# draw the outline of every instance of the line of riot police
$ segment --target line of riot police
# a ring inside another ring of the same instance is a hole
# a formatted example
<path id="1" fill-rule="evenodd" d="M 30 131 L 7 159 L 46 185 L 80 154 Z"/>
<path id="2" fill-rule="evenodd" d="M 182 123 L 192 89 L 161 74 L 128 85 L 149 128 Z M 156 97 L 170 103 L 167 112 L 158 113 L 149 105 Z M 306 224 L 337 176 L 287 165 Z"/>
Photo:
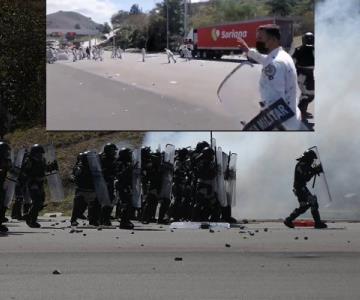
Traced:
<path id="1" fill-rule="evenodd" d="M 121 229 L 132 229 L 134 226 L 131 220 L 137 220 L 145 224 L 156 222 L 160 224 L 167 224 L 172 221 L 217 221 L 236 222 L 231 216 L 231 206 L 235 205 L 236 155 L 223 153 L 220 148 L 212 147 L 205 141 L 197 144 L 195 151 L 188 148 L 175 149 L 174 145 L 168 144 L 162 153 L 159 149 L 153 152 L 149 146 L 138 149 L 123 148 L 119 150 L 115 144 L 109 143 L 105 145 L 103 151 L 98 154 L 94 151 L 87 151 L 79 154 L 72 173 L 72 179 L 76 186 L 71 223 L 73 227 L 78 225 L 78 219 L 87 219 L 84 215 L 87 208 L 89 224 L 95 226 L 111 226 L 114 219 L 119 220 Z M 111 216 L 115 209 L 115 217 Z"/>

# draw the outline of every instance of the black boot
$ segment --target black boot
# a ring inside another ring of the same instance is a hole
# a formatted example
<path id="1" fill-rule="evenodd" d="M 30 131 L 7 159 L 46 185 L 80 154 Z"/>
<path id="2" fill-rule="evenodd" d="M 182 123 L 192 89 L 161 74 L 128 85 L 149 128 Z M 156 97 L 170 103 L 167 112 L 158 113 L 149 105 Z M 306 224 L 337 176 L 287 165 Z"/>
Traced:
<path id="1" fill-rule="evenodd" d="M 97 201 L 91 201 L 89 202 L 88 211 L 88 215 L 89 225 L 95 226 L 99 226 L 99 222 L 100 216 L 99 211 L 102 209 Z"/>
<path id="2" fill-rule="evenodd" d="M 14 219 L 21 220 L 23 219 L 21 210 L 22 208 L 22 201 L 15 201 L 12 208 L 11 218 Z"/>
<path id="3" fill-rule="evenodd" d="M 100 224 L 106 226 L 112 226 L 111 220 L 110 219 L 111 213 L 113 208 L 110 206 L 104 206 L 106 207 L 102 207 L 101 212 L 100 220 Z"/>
<path id="4" fill-rule="evenodd" d="M 9 221 L 5 216 L 7 208 L 8 207 L 1 207 L 0 210 L 0 224 L 5 223 Z"/>
<path id="5" fill-rule="evenodd" d="M 327 224 L 321 220 L 320 215 L 318 209 L 314 208 L 311 211 L 313 218 L 315 222 L 314 228 L 318 229 L 322 229 L 327 228 Z"/>
<path id="6" fill-rule="evenodd" d="M 41 226 L 37 221 L 39 210 L 38 211 L 37 207 L 32 206 L 29 213 L 26 217 L 26 224 L 31 228 L 40 228 Z"/>
<path id="7" fill-rule="evenodd" d="M 120 216 L 121 218 L 120 224 L 119 228 L 122 229 L 128 229 L 130 230 L 134 228 L 134 224 L 130 221 L 131 211 L 131 207 L 127 206 L 122 208 Z"/>
<path id="8" fill-rule="evenodd" d="M 168 199 L 163 199 L 162 203 L 161 203 L 159 211 L 158 224 L 169 224 L 169 219 L 167 218 L 165 218 L 165 216 L 168 212 L 170 204 L 170 200 Z"/>

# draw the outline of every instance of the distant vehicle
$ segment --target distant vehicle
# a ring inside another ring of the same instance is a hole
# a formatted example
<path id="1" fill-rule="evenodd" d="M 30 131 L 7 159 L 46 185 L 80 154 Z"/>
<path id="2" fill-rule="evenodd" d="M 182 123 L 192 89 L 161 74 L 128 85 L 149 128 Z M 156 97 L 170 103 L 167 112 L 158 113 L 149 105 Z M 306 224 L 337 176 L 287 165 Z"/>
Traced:
<path id="1" fill-rule="evenodd" d="M 290 50 L 293 40 L 293 20 L 286 18 L 266 18 L 243 21 L 229 24 L 217 25 L 197 28 L 192 30 L 182 44 L 179 49 L 180 56 L 184 57 L 184 49 L 186 48 L 192 51 L 192 56 L 205 59 L 221 59 L 222 55 L 241 54 L 241 51 L 238 47 L 237 39 L 241 37 L 248 43 L 249 47 L 254 48 L 256 47 L 256 30 L 259 26 L 267 24 L 276 24 L 280 27 L 281 35 L 281 44 L 285 50 Z"/>

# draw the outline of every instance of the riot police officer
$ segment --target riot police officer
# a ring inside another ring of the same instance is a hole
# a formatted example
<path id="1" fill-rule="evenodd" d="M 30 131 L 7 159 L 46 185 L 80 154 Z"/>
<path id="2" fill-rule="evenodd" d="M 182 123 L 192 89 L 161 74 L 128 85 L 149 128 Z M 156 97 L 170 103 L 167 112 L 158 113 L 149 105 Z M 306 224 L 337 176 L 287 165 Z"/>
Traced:
<path id="1" fill-rule="evenodd" d="M 162 181 L 161 167 L 162 155 L 160 152 L 155 152 L 150 155 L 147 159 L 143 165 L 146 171 L 143 181 L 146 187 L 147 193 L 144 198 L 144 202 L 142 214 L 142 221 L 145 225 L 153 221 L 159 199 L 159 194 L 161 189 Z"/>
<path id="2" fill-rule="evenodd" d="M 321 220 L 319 212 L 319 207 L 316 196 L 311 194 L 306 185 L 314 176 L 318 175 L 323 172 L 321 164 L 314 166 L 313 165 L 314 160 L 318 158 L 316 154 L 313 150 L 307 150 L 301 157 L 297 159 L 298 163 L 296 164 L 295 171 L 293 191 L 298 199 L 299 203 L 299 208 L 297 208 L 285 219 L 284 223 L 287 227 L 294 228 L 294 224 L 292 222 L 300 215 L 306 212 L 311 207 L 311 213 L 315 222 L 315 228 L 325 228 L 328 226 Z"/>
<path id="3" fill-rule="evenodd" d="M 189 156 L 189 151 L 187 148 L 183 148 L 176 151 L 173 182 L 173 196 L 174 200 L 170 208 L 169 217 L 176 221 L 184 220 L 188 220 L 189 211 L 192 205 L 191 201 L 192 197 L 191 196 L 192 192 L 191 185 L 191 166 Z"/>
<path id="4" fill-rule="evenodd" d="M 84 213 L 89 204 L 96 201 L 96 195 L 92 175 L 89 166 L 87 156 L 87 152 L 78 154 L 77 161 L 73 168 L 72 177 L 76 185 L 75 190 L 75 196 L 73 202 L 73 207 L 71 219 L 71 226 L 77 226 L 78 224 L 77 219 L 84 219 Z M 99 207 L 95 205 L 89 205 L 88 211 L 88 215 L 89 221 L 91 225 L 97 225 L 97 212 L 90 209 Z"/>
<path id="5" fill-rule="evenodd" d="M 134 227 L 133 223 L 130 220 L 132 213 L 132 194 L 133 190 L 132 185 L 132 178 L 134 167 L 132 161 L 132 153 L 131 149 L 127 148 L 123 148 L 119 151 L 117 160 L 116 181 L 115 188 L 116 186 L 116 192 L 118 196 L 119 217 L 120 221 L 120 229 L 133 229 Z"/>
<path id="6" fill-rule="evenodd" d="M 28 214 L 30 208 L 30 204 L 29 193 L 27 189 L 26 182 L 26 178 L 24 175 L 23 171 L 20 171 L 17 184 L 16 183 L 15 194 L 15 200 L 12 208 L 11 217 L 12 219 L 23 220 L 24 220 L 24 215 Z M 27 150 L 25 150 L 23 161 L 21 169 L 22 170 L 24 166 L 24 162 L 26 161 L 28 154 Z"/>
<path id="7" fill-rule="evenodd" d="M 193 208 L 192 221 L 209 221 L 211 216 L 211 219 L 218 219 L 220 212 L 220 207 L 218 202 L 216 198 L 214 187 L 214 180 L 217 175 L 217 166 L 214 159 L 215 155 L 213 148 L 205 147 L 197 158 L 197 162 L 195 167 L 196 177 L 197 177 L 196 190 L 195 204 Z"/>
<path id="8" fill-rule="evenodd" d="M 116 145 L 112 143 L 109 143 L 104 146 L 104 150 L 100 155 L 100 159 L 104 178 L 106 183 L 109 194 L 110 202 L 110 206 L 103 206 L 101 210 L 100 225 L 111 226 L 111 215 L 113 208 L 115 196 L 114 193 L 114 184 L 116 176 L 116 154 L 118 149 Z"/>
<path id="9" fill-rule="evenodd" d="M 5 200 L 5 190 L 4 185 L 6 177 L 8 172 L 11 168 L 12 163 L 11 162 L 10 153 L 11 149 L 7 142 L 0 142 L 0 232 L 7 232 L 8 228 L 4 225 L 3 224 L 6 220 L 5 215 L 7 207 L 6 207 L 4 202 Z"/>
<path id="10" fill-rule="evenodd" d="M 298 83 L 301 93 L 300 100 L 298 106 L 301 112 L 303 120 L 312 116 L 307 112 L 308 106 L 314 99 L 314 91 L 315 87 L 314 76 L 314 66 L 315 62 L 314 53 L 314 36 L 312 32 L 308 32 L 303 35 L 302 40 L 302 45 L 296 48 L 292 56 L 294 60 L 297 72 L 298 78 Z"/>
<path id="11" fill-rule="evenodd" d="M 38 144 L 34 144 L 30 149 L 29 155 L 24 163 L 23 171 L 26 178 L 26 182 L 29 193 L 31 200 L 31 204 L 29 212 L 25 217 L 27 225 L 32 228 L 39 228 L 41 227 L 37 220 L 39 212 L 44 208 L 45 197 L 44 186 L 44 182 L 46 174 L 46 170 L 47 166 L 44 157 L 45 152 L 43 146 Z"/>

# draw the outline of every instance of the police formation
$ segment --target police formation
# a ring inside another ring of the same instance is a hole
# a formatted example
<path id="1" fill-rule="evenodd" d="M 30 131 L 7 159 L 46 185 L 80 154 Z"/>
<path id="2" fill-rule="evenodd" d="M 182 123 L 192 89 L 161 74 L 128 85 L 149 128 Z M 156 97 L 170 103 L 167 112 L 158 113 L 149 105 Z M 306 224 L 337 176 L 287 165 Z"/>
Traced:
<path id="1" fill-rule="evenodd" d="M 113 220 L 119 220 L 121 229 L 130 229 L 134 227 L 132 220 L 136 220 L 146 224 L 153 222 L 161 224 L 167 224 L 173 221 L 218 221 L 237 222 L 231 216 L 231 206 L 235 204 L 234 199 L 236 154 L 225 154 L 219 149 L 215 150 L 206 142 L 200 142 L 194 151 L 189 148 L 176 149 L 173 145 L 167 145 L 164 151 L 152 151 L 150 147 L 132 150 L 128 148 L 118 149 L 116 145 L 110 143 L 105 146 L 103 152 L 99 154 L 90 150 L 79 154 L 73 170 L 72 178 L 76 186 L 71 222 L 72 226 L 78 226 L 78 219 L 86 219 L 84 214 L 87 208 L 89 224 L 95 226 L 111 226 Z M 217 162 L 217 157 L 222 160 Z"/>
<path id="2" fill-rule="evenodd" d="M 187 148 L 175 149 L 174 145 L 168 144 L 163 152 L 158 149 L 153 152 L 149 146 L 138 149 L 123 148 L 118 149 L 116 145 L 111 143 L 105 145 L 102 152 L 86 151 L 78 155 L 70 177 L 75 185 L 75 193 L 71 221 L 71 226 L 78 226 L 78 219 L 87 219 L 91 226 L 110 226 L 117 220 L 121 229 L 133 229 L 133 219 L 146 224 L 154 222 L 162 224 L 179 221 L 210 222 L 222 222 L 235 223 L 236 221 L 231 215 L 231 208 L 236 205 L 236 165 L 237 155 L 233 153 L 225 154 L 213 139 L 211 146 L 205 141 L 198 143 L 195 149 Z M 38 215 L 45 206 L 45 184 L 52 202 L 63 202 L 64 194 L 54 147 L 35 144 L 29 149 L 21 149 L 14 153 L 6 142 L 0 142 L 0 232 L 8 232 L 7 227 L 2 224 L 8 221 L 5 215 L 8 208 L 12 207 L 11 215 L 12 219 L 25 220 L 30 228 L 39 228 Z M 293 220 L 310 209 L 315 222 L 315 228 L 326 228 L 326 224 L 320 218 L 318 201 L 316 195 L 312 194 L 307 187 L 307 183 L 318 176 L 325 177 L 316 146 L 305 152 L 298 160 L 295 170 L 293 191 L 299 202 L 299 206 L 283 221 L 286 226 L 294 228 Z"/>

